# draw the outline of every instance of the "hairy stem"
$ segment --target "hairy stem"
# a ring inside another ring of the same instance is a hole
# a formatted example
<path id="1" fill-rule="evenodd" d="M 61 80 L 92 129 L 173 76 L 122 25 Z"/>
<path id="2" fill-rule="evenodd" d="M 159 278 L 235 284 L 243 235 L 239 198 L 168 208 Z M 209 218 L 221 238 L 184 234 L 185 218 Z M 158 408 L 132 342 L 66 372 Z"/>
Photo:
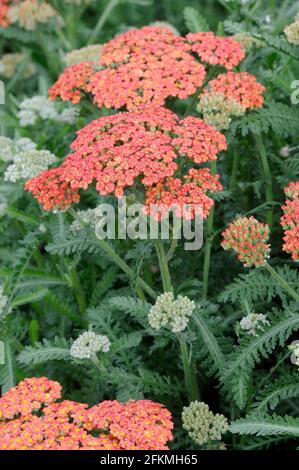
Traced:
<path id="1" fill-rule="evenodd" d="M 261 161 L 265 181 L 266 185 L 266 200 L 268 204 L 272 203 L 273 199 L 273 187 L 271 173 L 266 151 L 265 146 L 263 140 L 261 136 L 255 136 L 255 140 Z M 273 222 L 273 208 L 271 205 L 267 212 L 267 223 L 271 229 Z"/>

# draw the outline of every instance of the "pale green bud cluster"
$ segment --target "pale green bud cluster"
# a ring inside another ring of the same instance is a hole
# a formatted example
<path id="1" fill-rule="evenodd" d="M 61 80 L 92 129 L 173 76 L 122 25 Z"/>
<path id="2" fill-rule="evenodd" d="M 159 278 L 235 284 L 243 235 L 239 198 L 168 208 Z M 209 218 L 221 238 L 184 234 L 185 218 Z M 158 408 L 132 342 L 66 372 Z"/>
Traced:
<path id="1" fill-rule="evenodd" d="M 287 40 L 290 44 L 297 45 L 295 46 L 299 45 L 299 13 L 296 17 L 294 22 L 286 27 L 284 30 L 284 32 L 287 38 Z"/>
<path id="2" fill-rule="evenodd" d="M 166 328 L 170 330 L 174 333 L 179 333 L 185 330 L 195 308 L 195 303 L 188 298 L 180 295 L 175 299 L 172 292 L 168 292 L 159 296 L 154 306 L 151 307 L 148 316 L 149 325 L 154 329 L 159 330 L 162 328 Z"/>
<path id="3" fill-rule="evenodd" d="M 254 336 L 258 336 L 258 331 L 256 330 L 263 331 L 265 325 L 270 325 L 269 321 L 266 319 L 266 315 L 262 314 L 251 313 L 241 319 L 240 324 L 240 328 L 249 335 Z"/>
<path id="4" fill-rule="evenodd" d="M 187 407 L 183 408 L 182 416 L 183 428 L 187 431 L 189 436 L 193 440 L 199 445 L 203 445 L 208 443 L 211 441 L 219 441 L 222 439 L 222 435 L 228 430 L 228 422 L 226 417 L 221 414 L 213 414 L 206 403 L 202 402 L 194 401 Z"/>
<path id="5" fill-rule="evenodd" d="M 20 104 L 20 109 L 17 114 L 19 120 L 20 126 L 25 127 L 36 124 L 39 119 L 44 120 L 51 120 L 59 122 L 64 122 L 70 124 L 74 124 L 76 120 L 78 115 L 78 111 L 74 108 L 66 109 L 60 113 L 56 108 L 55 103 L 42 96 L 36 95 L 31 98 L 27 98 L 23 100 Z"/>
<path id="6" fill-rule="evenodd" d="M 13 160 L 13 164 L 9 165 L 4 173 L 4 177 L 5 181 L 13 182 L 14 183 L 21 179 L 26 180 L 31 178 L 48 169 L 48 167 L 52 164 L 57 160 L 55 155 L 50 152 L 46 150 L 38 150 L 35 149 L 31 150 L 22 151 L 14 155 Z"/>
<path id="7" fill-rule="evenodd" d="M 102 352 L 107 353 L 110 349 L 111 343 L 107 336 L 103 335 L 99 335 L 92 331 L 86 331 L 79 336 L 74 342 L 71 347 L 70 352 L 71 356 L 76 359 L 91 359 L 96 356 L 97 353 Z"/>
<path id="8" fill-rule="evenodd" d="M 69 52 L 64 55 L 64 60 L 67 66 L 71 66 L 83 62 L 92 62 L 98 64 L 100 59 L 100 54 L 102 46 L 103 45 L 97 44 L 93 44 L 95 45 L 90 45 L 79 49 L 73 50 Z"/>
<path id="9" fill-rule="evenodd" d="M 295 365 L 299 367 L 299 340 L 296 340 L 292 342 L 292 343 L 289 347 L 289 348 L 292 353 L 291 358 L 291 362 Z"/>
<path id="10" fill-rule="evenodd" d="M 239 43 L 246 52 L 249 52 L 253 47 L 260 48 L 264 46 L 264 43 L 258 39 L 255 38 L 248 33 L 241 32 L 234 35 L 233 38 L 235 40 Z"/>
<path id="11" fill-rule="evenodd" d="M 28 138 L 22 138 L 15 141 L 9 138 L 4 136 L 0 136 L 0 160 L 6 162 L 13 161 L 16 154 L 20 153 L 18 152 L 33 150 L 36 148 L 36 144 Z"/>
<path id="12" fill-rule="evenodd" d="M 247 109 L 235 100 L 231 98 L 227 98 L 224 94 L 220 93 L 209 92 L 202 96 L 199 103 L 197 108 L 199 112 L 203 115 L 203 119 L 210 125 L 214 126 L 219 130 L 228 129 L 231 122 L 231 116 L 242 116 Z"/>

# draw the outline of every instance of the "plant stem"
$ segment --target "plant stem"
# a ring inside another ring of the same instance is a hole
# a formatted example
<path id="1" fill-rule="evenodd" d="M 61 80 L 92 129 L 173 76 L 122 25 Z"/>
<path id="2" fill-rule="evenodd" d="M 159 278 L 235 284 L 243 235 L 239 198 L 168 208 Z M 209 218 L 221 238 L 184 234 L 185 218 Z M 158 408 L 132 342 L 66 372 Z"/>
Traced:
<path id="1" fill-rule="evenodd" d="M 194 375 L 192 372 L 191 361 L 189 357 L 188 346 L 186 342 L 181 338 L 179 341 L 181 355 L 184 372 L 186 388 L 188 393 L 188 398 L 190 402 L 194 401 L 198 399 L 198 390 L 196 380 Z"/>
<path id="2" fill-rule="evenodd" d="M 214 221 L 215 211 L 214 207 L 212 207 L 209 214 L 207 224 L 207 238 L 205 246 L 204 260 L 203 271 L 203 283 L 202 294 L 203 298 L 207 298 L 208 294 L 209 283 L 210 261 L 211 256 L 212 240 L 212 236 L 214 225 Z M 216 173 L 216 162 L 212 162 L 211 169 L 212 173 Z"/>
<path id="3" fill-rule="evenodd" d="M 72 267 L 69 272 L 70 278 L 75 294 L 78 304 L 81 315 L 83 315 L 85 312 L 87 308 L 87 303 L 85 295 L 81 285 L 80 279 L 76 270 L 75 267 Z"/>
<path id="4" fill-rule="evenodd" d="M 156 245 L 156 250 L 159 262 L 164 292 L 173 292 L 173 289 L 170 275 L 167 257 L 164 250 L 163 243 L 164 242 L 158 241 Z"/>
<path id="5" fill-rule="evenodd" d="M 237 174 L 239 166 L 240 156 L 240 152 L 236 149 L 234 149 L 234 155 L 232 171 L 230 181 L 230 186 L 229 188 L 232 193 L 236 187 L 237 183 Z"/>
<path id="6" fill-rule="evenodd" d="M 192 368 L 191 358 L 189 357 L 188 346 L 185 340 L 182 337 L 178 339 L 180 347 L 181 356 L 184 373 L 186 390 L 187 392 L 189 401 L 195 401 L 198 397 L 198 392 L 195 374 L 193 373 Z M 159 263 L 160 269 L 163 285 L 164 292 L 173 292 L 173 288 L 170 275 L 167 257 L 164 250 L 163 242 L 159 240 L 156 245 L 156 249 Z"/>
<path id="7" fill-rule="evenodd" d="M 272 276 L 279 284 L 284 290 L 288 292 L 291 297 L 296 301 L 299 302 L 299 294 L 296 293 L 289 285 L 283 277 L 281 277 L 266 261 L 265 267 Z"/>
<path id="8" fill-rule="evenodd" d="M 119 2 L 119 0 L 109 0 L 107 5 L 99 19 L 87 43 L 87 45 L 93 44 L 95 39 L 96 39 L 104 25 L 108 19 L 110 15 Z"/>
<path id="9" fill-rule="evenodd" d="M 273 187 L 271 173 L 266 151 L 263 141 L 262 137 L 257 135 L 255 139 L 257 147 L 260 157 L 263 169 L 264 176 L 266 185 L 266 199 L 267 203 L 272 203 L 273 199 Z M 273 222 L 273 209 L 274 208 L 270 207 L 267 212 L 267 223 L 271 229 Z"/>
<path id="10" fill-rule="evenodd" d="M 145 291 L 148 295 L 154 299 L 156 299 L 157 296 L 154 290 L 144 281 L 140 277 L 135 275 L 135 273 L 118 254 L 117 254 L 112 246 L 104 240 L 101 239 L 95 236 L 95 238 L 98 243 L 103 251 L 119 266 L 122 271 L 126 273 L 131 280 L 135 281 L 137 285 Z M 69 208 L 69 212 L 75 220 L 77 220 L 84 228 L 88 226 L 82 218 L 73 208 Z"/>

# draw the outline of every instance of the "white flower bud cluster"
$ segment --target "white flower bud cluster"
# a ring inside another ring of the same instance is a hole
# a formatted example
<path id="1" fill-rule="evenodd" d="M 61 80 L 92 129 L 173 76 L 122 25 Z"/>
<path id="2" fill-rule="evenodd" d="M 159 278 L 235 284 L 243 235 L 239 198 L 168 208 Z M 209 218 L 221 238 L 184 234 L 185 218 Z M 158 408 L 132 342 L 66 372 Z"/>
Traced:
<path id="1" fill-rule="evenodd" d="M 111 343 L 107 336 L 103 335 L 99 335 L 92 331 L 86 331 L 79 336 L 74 342 L 71 347 L 70 353 L 73 358 L 80 359 L 91 359 L 96 356 L 97 353 L 102 352 L 107 353 L 110 349 Z"/>
<path id="2" fill-rule="evenodd" d="M 0 205 L 0 218 L 1 218 L 5 215 L 8 208 L 8 204 L 5 202 L 1 202 Z"/>
<path id="3" fill-rule="evenodd" d="M 77 49 L 67 53 L 64 56 L 64 60 L 67 66 L 71 66 L 82 62 L 92 62 L 98 64 L 100 59 L 100 54 L 102 46 L 102 45 L 98 44 L 94 44 L 94 45 L 87 46 L 80 49 Z"/>
<path id="4" fill-rule="evenodd" d="M 263 327 L 267 325 L 270 325 L 269 321 L 266 319 L 266 315 L 262 314 L 251 313 L 241 319 L 240 324 L 240 326 L 241 330 L 245 331 L 248 335 L 254 336 L 258 336 L 258 334 L 257 330 L 262 331 L 263 331 Z"/>
<path id="5" fill-rule="evenodd" d="M 102 216 L 102 212 L 97 207 L 93 209 L 89 209 L 82 211 L 77 211 L 77 213 L 84 222 L 89 225 L 93 228 L 95 229 L 97 224 L 100 220 Z M 71 223 L 70 230 L 74 236 L 75 235 L 76 235 L 82 231 L 84 227 L 81 225 L 79 221 L 75 220 L 72 224 Z"/>
<path id="6" fill-rule="evenodd" d="M 187 297 L 179 295 L 176 301 L 172 292 L 168 292 L 159 296 L 154 306 L 151 307 L 148 316 L 148 320 L 151 327 L 159 331 L 162 328 L 166 328 L 170 330 L 174 333 L 179 333 L 185 330 L 195 308 L 195 303 Z"/>
<path id="7" fill-rule="evenodd" d="M 295 365 L 299 367 L 299 340 L 294 340 L 289 347 L 290 351 L 292 351 L 291 360 L 291 362 Z"/>
<path id="8" fill-rule="evenodd" d="M 182 417 L 183 427 L 188 433 L 191 439 L 195 441 L 198 445 L 202 445 L 206 444 L 210 441 L 219 441 L 222 439 L 222 435 L 228 430 L 228 422 L 226 417 L 221 414 L 213 414 L 206 403 L 202 402 L 194 401 L 187 407 L 183 407 Z"/>
<path id="9" fill-rule="evenodd" d="M 231 122 L 231 116 L 240 116 L 244 114 L 247 109 L 235 100 L 231 98 L 226 98 L 225 94 L 219 93 L 209 92 L 201 97 L 199 104 L 197 108 L 199 112 L 203 115 L 203 119 L 210 125 L 214 126 L 219 130 L 228 129 Z"/>
<path id="10" fill-rule="evenodd" d="M 16 154 L 23 152 L 29 151 L 35 149 L 37 144 L 34 143 L 31 139 L 27 138 L 22 138 L 15 141 L 7 137 L 0 136 L 0 160 L 6 162 L 13 161 Z"/>
<path id="11" fill-rule="evenodd" d="M 0 286 L 0 317 L 1 317 L 6 307 L 8 302 L 8 298 L 4 293 L 4 291 L 3 286 Z"/>
<path id="12" fill-rule="evenodd" d="M 13 164 L 9 165 L 6 170 L 4 176 L 4 180 L 14 183 L 21 179 L 27 180 L 27 179 L 31 178 L 48 169 L 48 167 L 52 164 L 57 160 L 55 155 L 50 152 L 46 150 L 28 150 L 26 151 L 22 151 L 16 154 L 13 158 Z"/>
<path id="13" fill-rule="evenodd" d="M 12 78 L 16 72 L 21 63 L 22 65 L 21 75 L 23 79 L 28 79 L 36 73 L 36 66 L 30 61 L 26 57 L 23 53 L 9 53 L 1 56 L 0 61 L 0 74 L 5 78 Z"/>
<path id="14" fill-rule="evenodd" d="M 27 98 L 23 100 L 20 104 L 20 109 L 17 114 L 19 120 L 20 126 L 25 127 L 35 124 L 39 119 L 44 120 L 51 120 L 59 122 L 64 122 L 70 124 L 74 124 L 78 115 L 78 111 L 72 108 L 70 109 L 66 109 L 60 114 L 56 108 L 55 103 L 42 96 L 36 95 L 31 98 Z"/>
<path id="15" fill-rule="evenodd" d="M 299 14 L 295 17 L 295 21 L 291 24 L 287 26 L 284 30 L 284 32 L 287 38 L 287 40 L 290 44 L 297 45 L 295 46 L 299 45 Z"/>

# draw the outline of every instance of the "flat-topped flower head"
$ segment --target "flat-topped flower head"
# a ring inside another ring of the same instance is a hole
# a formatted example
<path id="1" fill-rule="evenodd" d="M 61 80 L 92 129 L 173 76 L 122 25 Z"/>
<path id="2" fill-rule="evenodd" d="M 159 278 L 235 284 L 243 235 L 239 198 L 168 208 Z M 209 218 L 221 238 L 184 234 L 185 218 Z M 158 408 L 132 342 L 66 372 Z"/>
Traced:
<path id="1" fill-rule="evenodd" d="M 289 25 L 285 27 L 284 32 L 285 36 L 286 34 L 287 41 L 291 44 L 298 46 L 299 44 L 299 13 L 296 17 L 294 22 Z"/>
<path id="2" fill-rule="evenodd" d="M 91 77 L 95 72 L 91 62 L 87 61 L 67 67 L 58 79 L 56 83 L 49 89 L 49 97 L 51 100 L 60 99 L 63 101 L 71 101 L 74 105 L 80 102 L 83 95 L 87 90 L 88 84 Z"/>
<path id="3" fill-rule="evenodd" d="M 233 72 L 231 71 L 226 73 L 218 75 L 219 76 L 208 83 L 208 89 L 203 92 L 202 97 L 206 96 L 208 94 L 215 93 L 223 95 L 228 100 L 233 100 L 238 104 L 242 106 L 245 110 L 255 108 L 263 107 L 264 99 L 262 95 L 265 91 L 265 87 L 257 82 L 256 77 L 246 72 Z"/>
<path id="4" fill-rule="evenodd" d="M 266 325 L 271 325 L 264 314 L 250 313 L 241 319 L 240 324 L 240 326 L 241 330 L 252 336 L 258 336 L 258 333 L 262 331 Z"/>
<path id="5" fill-rule="evenodd" d="M 186 38 L 191 45 L 191 49 L 199 56 L 202 61 L 212 65 L 217 65 L 225 67 L 228 71 L 237 66 L 245 57 L 245 53 L 240 43 L 233 39 L 234 38 L 217 36 L 212 32 L 200 32 L 198 33 L 189 33 Z"/>
<path id="6" fill-rule="evenodd" d="M 168 178 L 164 181 L 153 186 L 147 190 L 145 203 L 146 205 L 146 213 L 159 220 L 168 215 L 169 211 L 173 211 L 176 217 L 190 220 L 197 216 L 206 218 L 214 205 L 214 201 L 208 194 L 222 190 L 222 186 L 219 180 L 219 175 L 213 175 L 208 168 L 198 170 L 194 169 L 189 170 L 188 174 L 184 176 L 183 181 L 179 178 Z"/>
<path id="7" fill-rule="evenodd" d="M 5 28 L 9 26 L 10 22 L 8 17 L 9 5 L 11 2 L 10 0 L 0 0 L 0 27 Z"/>
<path id="8" fill-rule="evenodd" d="M 37 379 L 27 379 L 12 389 L 0 399 L 0 450 L 168 450 L 167 442 L 172 440 L 172 430 L 173 426 L 171 414 L 163 405 L 149 400 L 131 401 L 125 404 L 114 401 L 107 401 L 88 409 L 88 405 L 67 400 L 57 402 L 60 397 L 61 387 L 57 382 L 53 382 L 45 378 Z"/>
<path id="9" fill-rule="evenodd" d="M 150 325 L 153 329 L 160 330 L 162 327 L 170 330 L 174 333 L 179 333 L 185 330 L 195 308 L 195 303 L 185 296 L 179 295 L 176 300 L 172 292 L 167 292 L 159 296 L 155 304 L 151 308 L 148 315 L 148 320 Z"/>
<path id="10" fill-rule="evenodd" d="M 292 255 L 292 259 L 295 261 L 299 261 L 299 181 L 295 182 L 291 182 L 285 189 L 285 195 L 289 198 L 286 202 L 282 207 L 283 212 L 284 214 L 281 218 L 281 224 L 284 230 L 284 234 L 283 241 L 284 239 L 283 250 Z"/>
<path id="11" fill-rule="evenodd" d="M 228 226 L 222 235 L 224 239 L 221 244 L 224 250 L 231 250 L 237 253 L 238 258 L 247 268 L 252 266 L 259 267 L 265 264 L 270 252 L 270 245 L 267 243 L 269 238 L 270 232 L 268 225 L 258 222 L 253 216 L 249 218 L 244 216 L 238 218 Z"/>
<path id="12" fill-rule="evenodd" d="M 61 385 L 57 382 L 52 381 L 44 377 L 39 378 L 30 378 L 26 379 L 10 390 L 0 398 L 0 424 L 2 419 L 11 419 L 16 416 L 26 416 L 40 409 L 42 405 L 49 404 L 61 397 Z"/>
<path id="13" fill-rule="evenodd" d="M 26 183 L 26 187 L 47 210 L 66 207 L 79 198 L 78 189 L 86 189 L 95 181 L 97 190 L 101 195 L 114 194 L 118 197 L 123 196 L 125 189 L 131 187 L 136 183 L 143 185 L 145 191 L 173 176 L 178 168 L 178 162 L 201 163 L 216 159 L 219 152 L 226 149 L 226 139 L 222 134 L 198 118 L 186 118 L 180 121 L 176 115 L 166 108 L 152 108 L 133 113 L 126 112 L 107 117 L 103 117 L 91 122 L 77 133 L 77 139 L 70 145 L 73 151 L 59 167 L 44 173 Z M 183 189 L 190 203 L 190 191 L 202 197 L 207 189 L 220 188 L 216 183 L 214 178 L 206 172 L 197 173 L 197 177 L 188 175 Z"/>
<path id="14" fill-rule="evenodd" d="M 99 352 L 108 352 L 110 348 L 111 343 L 108 337 L 104 335 L 99 335 L 92 331 L 86 331 L 79 336 L 74 342 L 71 347 L 70 352 L 71 356 L 77 359 L 91 359 L 95 357 Z"/>

